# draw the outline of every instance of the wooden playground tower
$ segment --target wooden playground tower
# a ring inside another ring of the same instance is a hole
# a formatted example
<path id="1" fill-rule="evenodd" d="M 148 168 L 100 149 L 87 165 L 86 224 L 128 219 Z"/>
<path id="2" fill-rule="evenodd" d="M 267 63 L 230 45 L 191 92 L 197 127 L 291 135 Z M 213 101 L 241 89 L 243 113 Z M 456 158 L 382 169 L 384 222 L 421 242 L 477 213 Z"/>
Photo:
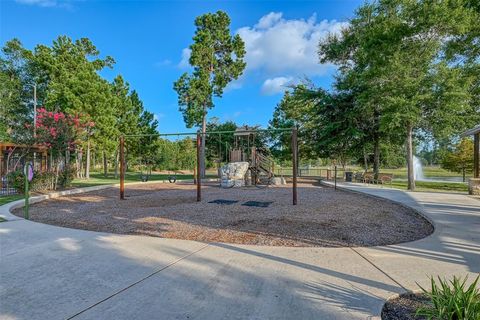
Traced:
<path id="1" fill-rule="evenodd" d="M 125 173 L 126 169 L 125 148 L 125 137 L 137 137 L 154 136 L 158 138 L 168 136 L 192 136 L 196 135 L 196 149 L 197 153 L 196 176 L 195 182 L 197 191 L 197 202 L 201 202 L 201 187 L 202 183 L 200 166 L 201 148 L 201 140 L 206 138 L 208 134 L 229 134 L 233 133 L 235 137 L 239 137 L 246 136 L 255 138 L 256 133 L 261 132 L 291 132 L 292 166 L 292 204 L 297 206 L 297 185 L 298 163 L 298 139 L 297 128 L 267 129 L 251 129 L 246 127 L 231 131 L 217 131 L 202 133 L 185 133 L 155 134 L 125 135 L 121 135 L 119 139 L 120 175 L 120 199 L 125 201 Z M 248 149 L 250 150 L 249 156 L 238 146 L 230 150 L 230 162 L 237 162 L 234 160 L 246 161 L 250 156 L 249 166 L 252 171 L 254 181 L 258 181 L 263 176 L 269 179 L 272 177 L 274 168 L 273 164 L 273 160 L 267 157 L 261 152 L 254 145 Z"/>
<path id="2" fill-rule="evenodd" d="M 249 169 L 251 173 L 251 182 L 254 186 L 260 183 L 269 184 L 270 180 L 274 177 L 274 171 L 275 167 L 273 159 L 269 157 L 256 146 L 255 142 L 257 133 L 256 128 L 253 128 L 246 126 L 237 129 L 234 133 L 234 146 L 229 151 L 229 162 L 249 162 Z"/>

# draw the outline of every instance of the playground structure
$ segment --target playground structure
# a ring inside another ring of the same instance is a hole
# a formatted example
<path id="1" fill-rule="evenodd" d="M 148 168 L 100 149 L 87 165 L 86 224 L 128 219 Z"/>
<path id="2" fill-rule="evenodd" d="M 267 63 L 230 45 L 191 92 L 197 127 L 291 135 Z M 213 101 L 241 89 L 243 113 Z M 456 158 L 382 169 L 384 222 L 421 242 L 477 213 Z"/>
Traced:
<path id="1" fill-rule="evenodd" d="M 274 176 L 275 166 L 274 160 L 270 157 L 261 149 L 256 146 L 257 131 L 254 129 L 246 126 L 237 129 L 233 134 L 234 138 L 234 146 L 229 151 L 229 162 L 233 163 L 240 162 L 248 162 L 248 171 L 249 175 L 246 180 L 248 185 L 249 181 L 251 185 L 268 185 L 271 183 Z"/>
<path id="2" fill-rule="evenodd" d="M 284 133 L 290 133 L 291 137 L 292 167 L 292 204 L 297 205 L 297 194 L 298 151 L 297 134 L 297 128 L 271 129 L 262 129 L 245 127 L 241 127 L 234 131 L 214 131 L 202 133 L 174 133 L 134 135 L 121 135 L 119 141 L 120 185 L 120 199 L 125 200 L 125 192 L 126 152 L 125 142 L 126 138 L 143 137 L 153 137 L 158 139 L 167 137 L 178 136 L 195 136 L 196 154 L 196 164 L 194 170 L 194 177 L 193 182 L 196 186 L 197 196 L 197 202 L 200 202 L 202 198 L 202 178 L 200 165 L 201 161 L 201 144 L 203 138 L 206 142 L 209 137 L 217 135 L 221 136 L 226 134 L 233 135 L 234 139 L 234 143 L 226 148 L 227 158 L 227 165 L 239 163 L 248 163 L 248 173 L 244 178 L 247 185 L 258 186 L 262 185 L 268 187 L 274 177 L 275 168 L 273 159 L 267 156 L 265 152 L 255 144 L 259 133 L 269 133 L 273 132 Z M 217 164 L 221 164 L 221 147 Z M 218 169 L 220 181 L 222 179 L 220 167 Z"/>

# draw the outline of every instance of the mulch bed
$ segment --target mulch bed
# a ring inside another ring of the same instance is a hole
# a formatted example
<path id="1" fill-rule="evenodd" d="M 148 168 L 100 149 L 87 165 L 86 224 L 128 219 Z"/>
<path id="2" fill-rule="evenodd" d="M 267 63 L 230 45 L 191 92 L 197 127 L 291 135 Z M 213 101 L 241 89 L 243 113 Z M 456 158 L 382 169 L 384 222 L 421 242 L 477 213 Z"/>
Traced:
<path id="1" fill-rule="evenodd" d="M 406 293 L 394 299 L 391 299 L 386 302 L 382 310 L 381 317 L 382 320 L 423 320 L 427 318 L 420 316 L 415 316 L 416 310 L 421 307 L 428 307 L 429 303 L 429 299 L 426 295 L 422 294 Z"/>
<path id="2" fill-rule="evenodd" d="M 389 201 L 308 183 L 300 183 L 298 187 L 298 206 L 292 206 L 292 195 L 291 186 L 272 186 L 264 189 L 252 187 L 236 189 L 222 189 L 215 185 L 206 185 L 202 190 L 202 202 L 197 204 L 195 186 L 187 184 L 157 184 L 126 185 L 126 201 L 120 201 L 118 188 L 111 188 L 99 191 L 73 195 L 47 200 L 31 206 L 30 215 L 32 220 L 48 224 L 81 229 L 126 234 L 132 234 L 203 241 L 279 246 L 318 246 L 327 247 L 350 246 L 372 246 L 392 244 L 410 241 L 422 238 L 432 233 L 433 229 L 429 222 L 412 210 Z M 245 206 L 248 201 L 271 204 L 256 206 Z M 214 200 L 230 200 L 228 204 L 215 203 Z M 23 210 L 17 209 L 12 213 L 21 216 Z"/>

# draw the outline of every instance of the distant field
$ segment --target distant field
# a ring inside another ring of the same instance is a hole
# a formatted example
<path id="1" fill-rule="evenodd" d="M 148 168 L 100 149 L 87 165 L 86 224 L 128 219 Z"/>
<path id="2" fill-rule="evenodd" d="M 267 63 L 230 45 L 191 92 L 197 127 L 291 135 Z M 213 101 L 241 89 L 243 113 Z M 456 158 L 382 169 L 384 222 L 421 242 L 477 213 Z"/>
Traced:
<path id="1" fill-rule="evenodd" d="M 416 191 L 439 192 L 439 191 L 456 192 L 468 192 L 468 188 L 467 184 L 462 183 L 448 182 L 440 182 L 420 181 L 416 181 Z M 392 187 L 394 188 L 406 190 L 407 188 L 407 181 L 392 181 Z"/>
<path id="2" fill-rule="evenodd" d="M 444 177 L 447 178 L 456 177 L 460 178 L 462 177 L 460 173 L 448 171 L 439 167 L 424 167 L 423 170 L 424 176 L 427 178 L 435 177 L 436 178 L 440 178 Z M 388 173 L 393 173 L 395 178 L 401 178 L 406 179 L 407 177 L 407 169 L 405 168 L 399 168 L 397 169 L 381 169 L 381 172 Z M 468 175 L 467 178 L 468 180 Z"/>
<path id="3" fill-rule="evenodd" d="M 416 191 L 443 192 L 468 192 L 467 184 L 459 182 L 441 181 L 443 179 L 448 180 L 454 179 L 460 181 L 462 177 L 459 173 L 448 171 L 436 166 L 429 167 L 424 167 L 423 172 L 426 179 L 434 178 L 440 181 L 416 181 Z M 390 173 L 394 175 L 394 180 L 391 186 L 398 189 L 407 190 L 407 168 L 389 169 L 382 168 L 379 172 L 386 173 Z M 300 167 L 300 174 L 306 176 L 320 176 L 325 178 L 327 174 L 327 170 L 332 168 L 330 167 L 310 167 L 307 169 L 304 167 Z M 280 168 L 276 168 L 276 174 L 290 176 L 292 171 L 292 167 L 284 167 Z M 343 168 L 337 167 L 337 178 L 343 178 L 344 172 Z M 363 169 L 359 167 L 347 167 L 344 171 L 363 171 Z M 469 176 L 465 177 L 468 181 Z"/>
<path id="4" fill-rule="evenodd" d="M 426 178 L 432 177 L 439 178 L 445 177 L 446 178 L 453 178 L 451 177 L 461 178 L 462 177 L 460 173 L 448 171 L 437 166 L 429 166 L 423 168 L 423 173 Z M 316 175 L 326 175 L 326 171 L 333 168 L 331 167 L 309 167 L 305 167 L 299 166 L 300 171 L 306 174 L 315 176 Z M 398 168 L 394 169 L 382 168 L 379 172 L 386 173 L 390 173 L 394 174 L 394 179 L 407 179 L 407 168 Z M 292 169 L 291 167 L 276 167 L 275 172 L 279 174 L 291 175 Z M 363 168 L 357 167 L 347 166 L 345 171 L 363 171 Z M 343 174 L 343 168 L 337 167 L 339 175 Z M 467 175 L 467 179 L 471 176 Z M 368 171 L 372 171 L 371 169 Z"/>
<path id="5" fill-rule="evenodd" d="M 467 192 L 468 188 L 466 184 L 457 182 L 435 181 L 416 181 L 417 191 L 436 191 L 459 192 Z M 92 172 L 90 179 L 75 179 L 72 184 L 73 188 L 119 183 L 119 178 L 115 178 L 114 173 L 109 173 L 105 178 L 102 172 Z M 406 190 L 407 186 L 406 177 L 407 179 L 406 168 L 400 168 L 398 169 L 381 169 L 381 172 L 394 174 L 394 180 L 391 187 Z M 460 174 L 442 169 L 438 167 L 424 167 L 423 171 L 426 178 L 434 177 L 440 180 L 443 178 L 461 178 Z M 302 169 L 302 174 L 306 175 L 326 177 L 326 172 L 329 167 L 310 167 L 310 170 Z M 125 183 L 141 182 L 141 172 L 126 172 Z M 149 178 L 150 181 L 156 181 L 167 180 L 171 174 L 167 173 L 152 173 Z M 13 195 L 11 196 L 0 196 L 0 205 L 23 198 L 21 195 Z M 282 175 L 291 176 L 292 168 L 282 167 L 284 168 L 276 168 L 276 175 Z M 175 175 L 177 180 L 186 180 L 193 179 L 193 173 L 184 172 Z M 215 170 L 211 170 L 207 171 L 207 178 L 216 178 Z M 363 170 L 359 167 L 349 167 L 345 170 L 352 171 L 358 171 Z M 338 178 L 343 177 L 343 169 L 338 168 Z"/>
<path id="6" fill-rule="evenodd" d="M 90 174 L 90 179 L 74 179 L 71 187 L 84 187 L 100 185 L 120 183 L 118 176 L 116 179 L 114 174 L 110 173 L 105 177 L 103 173 L 98 172 L 94 172 Z M 142 174 L 139 172 L 127 172 L 125 175 L 125 183 L 140 182 Z M 155 181 L 168 180 L 168 177 L 174 174 L 162 173 L 152 173 L 149 177 L 149 181 Z M 175 174 L 176 178 L 178 180 L 186 180 L 193 179 L 193 174 Z M 207 174 L 207 177 L 216 177 L 210 174 Z"/>

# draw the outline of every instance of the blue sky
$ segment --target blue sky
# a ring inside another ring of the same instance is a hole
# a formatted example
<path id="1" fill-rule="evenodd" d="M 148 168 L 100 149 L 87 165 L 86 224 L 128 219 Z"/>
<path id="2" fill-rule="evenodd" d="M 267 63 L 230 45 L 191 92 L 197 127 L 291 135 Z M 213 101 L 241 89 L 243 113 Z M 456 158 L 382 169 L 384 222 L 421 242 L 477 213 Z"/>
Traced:
<path id="1" fill-rule="evenodd" d="M 172 84 L 183 72 L 188 71 L 188 50 L 194 31 L 193 21 L 198 15 L 219 10 L 227 11 L 232 21 L 232 32 L 240 34 L 246 43 L 247 51 L 247 68 L 243 76 L 228 87 L 223 97 L 215 101 L 216 107 L 209 112 L 209 117 L 217 117 L 222 121 L 231 120 L 243 124 L 266 126 L 275 106 L 280 100 L 286 85 L 296 82 L 305 77 L 313 79 L 316 84 L 328 88 L 331 84 L 336 69 L 332 66 L 319 64 L 316 49 L 317 42 L 329 32 L 338 32 L 362 2 L 358 0 L 302 1 L 122 1 L 0 0 L 0 41 L 2 45 L 13 37 L 18 37 L 29 50 L 39 43 L 50 45 L 58 35 L 67 35 L 73 38 L 89 37 L 103 55 L 111 55 L 116 61 L 115 68 L 101 72 L 104 77 L 111 79 L 120 73 L 140 95 L 147 109 L 154 113 L 158 119 L 160 132 L 174 132 L 187 130 L 178 109 L 176 93 L 172 90 Z"/>

